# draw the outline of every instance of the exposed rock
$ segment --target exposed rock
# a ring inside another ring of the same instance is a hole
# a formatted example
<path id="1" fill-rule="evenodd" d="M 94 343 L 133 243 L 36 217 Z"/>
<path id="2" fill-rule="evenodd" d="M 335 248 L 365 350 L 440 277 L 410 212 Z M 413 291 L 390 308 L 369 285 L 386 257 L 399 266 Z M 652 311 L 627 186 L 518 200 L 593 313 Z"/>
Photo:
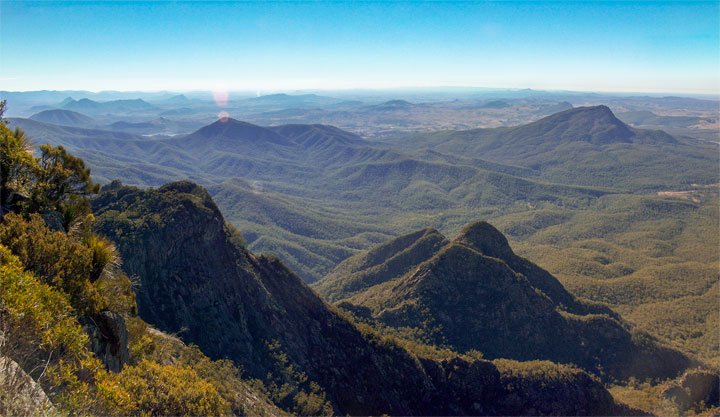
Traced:
<path id="1" fill-rule="evenodd" d="M 679 410 L 689 410 L 692 406 L 692 402 L 689 395 L 687 391 L 680 386 L 676 385 L 670 385 L 661 391 L 660 397 L 671 401 L 677 406 Z"/>
<path id="2" fill-rule="evenodd" d="M 707 406 L 711 406 L 716 407 L 720 406 L 720 375 L 709 371 L 698 370 L 688 372 L 680 379 L 680 384 L 684 389 L 688 391 L 690 399 L 693 404 L 698 404 L 702 402 Z"/>
<path id="3" fill-rule="evenodd" d="M 30 376 L 26 374 L 16 362 L 5 356 L 0 356 L 0 416 L 42 416 L 55 415 L 55 410 L 46 394 L 40 386 Z"/>
<path id="4" fill-rule="evenodd" d="M 115 372 L 119 372 L 129 361 L 128 339 L 129 337 L 124 318 L 118 314 L 110 311 L 104 311 L 92 317 L 83 317 L 79 319 L 90 340 L 90 344 L 89 349 L 101 360 L 108 370 Z"/>
<path id="5" fill-rule="evenodd" d="M 125 272 L 140 278 L 137 300 L 140 317 L 164 331 L 177 334 L 186 342 L 195 343 L 212 359 L 230 358 L 243 367 L 251 377 L 265 378 L 269 372 L 282 372 L 269 353 L 268 343 L 276 342 L 292 366 L 320 385 L 338 414 L 449 415 L 518 414 L 536 405 L 538 414 L 571 408 L 555 391 L 538 386 L 536 396 L 521 397 L 518 404 L 506 398 L 515 394 L 499 382 L 503 375 L 492 362 L 484 361 L 441 361 L 419 358 L 408 351 L 371 333 L 363 333 L 350 321 L 329 306 L 275 257 L 255 255 L 233 242 L 221 214 L 204 189 L 187 181 L 147 191 L 126 187 L 105 191 L 93 202 L 99 232 L 113 239 L 122 255 Z M 603 414 L 627 414 L 627 410 L 615 404 L 599 382 L 577 376 L 586 374 L 579 370 L 556 382 L 587 400 L 580 412 Z M 542 405 L 554 401 L 560 405 L 548 408 Z"/>
<path id="6" fill-rule="evenodd" d="M 54 232 L 57 231 L 65 232 L 65 227 L 64 229 L 62 216 L 59 212 L 52 210 L 54 211 L 46 211 L 41 215 L 48 229 Z"/>
<path id="7" fill-rule="evenodd" d="M 660 393 L 660 397 L 667 399 L 676 404 L 681 411 L 693 409 L 697 411 L 713 407 L 720 407 L 720 376 L 716 373 L 704 370 L 693 370 L 687 372 L 680 378 L 669 385 Z"/>

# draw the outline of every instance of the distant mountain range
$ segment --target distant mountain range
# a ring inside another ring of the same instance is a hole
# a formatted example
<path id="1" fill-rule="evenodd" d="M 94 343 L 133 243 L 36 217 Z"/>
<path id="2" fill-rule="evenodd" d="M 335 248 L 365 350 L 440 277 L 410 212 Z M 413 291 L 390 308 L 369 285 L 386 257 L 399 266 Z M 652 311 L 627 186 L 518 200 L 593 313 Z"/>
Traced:
<path id="1" fill-rule="evenodd" d="M 60 103 L 63 109 L 84 112 L 92 114 L 94 113 L 111 112 L 123 112 L 146 111 L 154 108 L 154 106 L 141 99 L 121 100 L 116 100 L 104 102 L 99 102 L 85 98 L 78 100 L 69 98 Z"/>
<path id="2" fill-rule="evenodd" d="M 691 183 L 720 183 L 716 170 L 717 158 L 700 143 L 691 143 L 662 133 L 631 128 L 618 120 L 606 107 L 571 109 L 530 124 L 511 128 L 487 129 L 419 135 L 378 143 L 326 125 L 287 125 L 266 128 L 232 119 L 217 121 L 188 135 L 157 139 L 93 130 L 74 130 L 24 119 L 13 119 L 12 124 L 23 127 L 37 141 L 63 145 L 86 160 L 100 183 L 121 177 L 131 185 L 157 185 L 188 178 L 208 186 L 221 206 L 248 236 L 257 236 L 259 228 L 264 231 L 262 240 L 250 240 L 251 249 L 278 253 L 309 282 L 319 279 L 341 260 L 390 236 L 422 226 L 421 217 L 404 216 L 402 211 L 444 213 L 432 225 L 454 231 L 478 215 L 480 209 L 487 215 L 519 205 L 562 204 L 568 207 L 584 206 L 609 193 L 686 186 Z M 263 194 L 265 204 L 280 204 L 262 217 L 239 209 L 248 190 L 230 182 L 241 177 L 254 193 Z M 284 220 L 281 199 L 319 203 L 323 210 L 298 213 L 298 224 Z M 346 232 L 326 233 L 321 231 L 353 230 L 368 238 L 346 241 Z M 317 227 L 299 227 L 306 221 Z"/>
<path id="3" fill-rule="evenodd" d="M 716 335 L 719 243 L 714 224 L 718 223 L 718 144 L 685 134 L 691 121 L 633 112 L 630 103 L 648 103 L 642 98 L 627 98 L 620 118 L 604 105 L 575 107 L 568 101 L 536 101 L 516 96 L 483 96 L 477 100 L 434 103 L 413 99 L 346 102 L 313 94 L 230 98 L 223 111 L 277 120 L 335 117 L 373 126 L 372 134 L 362 135 L 321 123 L 253 123 L 226 116 L 215 103 L 169 94 L 150 101 L 117 104 L 117 113 L 95 100 L 65 100 L 61 106 L 86 106 L 88 113 L 50 108 L 27 118 L 10 118 L 11 127 L 23 127 L 36 144 L 62 145 L 85 161 L 104 190 L 92 199 L 96 232 L 115 241 L 126 273 L 139 279 L 136 295 L 141 318 L 197 347 L 214 359 L 229 358 L 244 369 L 244 377 L 264 380 L 271 393 L 289 392 L 281 378 L 293 378 L 314 394 L 307 401 L 330 405 L 334 414 L 452 415 L 571 414 L 631 415 L 638 412 L 616 404 L 603 383 L 619 398 L 652 402 L 662 388 L 663 398 L 681 398 L 685 377 L 662 387 L 654 386 L 696 365 L 715 367 L 720 359 Z M 430 132 L 398 134 L 413 123 L 445 111 L 459 118 Z M 534 122 L 478 130 L 458 121 L 468 115 L 494 115 L 495 126 L 510 125 L 517 110 Z M 627 125 L 632 117 L 640 123 L 674 123 L 672 133 Z M 652 99 L 656 106 L 682 104 L 682 98 Z M 698 109 L 708 103 L 692 101 Z"/>

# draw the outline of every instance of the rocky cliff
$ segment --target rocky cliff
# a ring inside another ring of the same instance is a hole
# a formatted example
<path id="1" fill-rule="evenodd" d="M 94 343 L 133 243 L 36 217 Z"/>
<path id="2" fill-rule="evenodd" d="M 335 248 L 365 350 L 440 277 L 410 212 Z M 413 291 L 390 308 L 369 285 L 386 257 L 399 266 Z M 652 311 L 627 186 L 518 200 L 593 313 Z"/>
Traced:
<path id="1" fill-rule="evenodd" d="M 204 189 L 188 182 L 181 182 L 146 191 L 116 185 L 106 188 L 92 203 L 98 231 L 114 240 L 123 257 L 125 273 L 141 278 L 136 300 L 141 317 L 164 331 L 175 332 L 186 342 L 195 343 L 212 358 L 229 358 L 244 367 L 250 376 L 264 378 L 270 373 L 281 372 L 272 356 L 280 350 L 287 364 L 302 372 L 324 390 L 336 413 L 351 414 L 431 415 L 544 414 L 628 414 L 628 410 L 616 404 L 603 386 L 580 370 L 546 365 L 556 371 L 554 379 L 546 375 L 530 377 L 514 371 L 518 364 L 503 367 L 488 361 L 457 358 L 444 360 L 421 357 L 370 331 L 362 331 L 350 320 L 327 304 L 276 258 L 254 255 L 244 248 Z"/>

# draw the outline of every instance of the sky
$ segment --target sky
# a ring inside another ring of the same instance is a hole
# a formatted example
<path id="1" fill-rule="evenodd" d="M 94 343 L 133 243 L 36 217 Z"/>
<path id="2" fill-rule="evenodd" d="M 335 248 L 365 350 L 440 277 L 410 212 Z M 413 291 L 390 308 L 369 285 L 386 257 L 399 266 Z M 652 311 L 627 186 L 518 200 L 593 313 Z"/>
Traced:
<path id="1" fill-rule="evenodd" d="M 694 2 L 571 2 L 567 1 L 539 2 L 483 1 L 459 2 L 360 2 L 100 1 L 32 1 L 0 0 L 0 90 L 72 89 L 145 91 L 330 89 L 457 86 L 558 90 L 720 94 L 720 1 Z"/>

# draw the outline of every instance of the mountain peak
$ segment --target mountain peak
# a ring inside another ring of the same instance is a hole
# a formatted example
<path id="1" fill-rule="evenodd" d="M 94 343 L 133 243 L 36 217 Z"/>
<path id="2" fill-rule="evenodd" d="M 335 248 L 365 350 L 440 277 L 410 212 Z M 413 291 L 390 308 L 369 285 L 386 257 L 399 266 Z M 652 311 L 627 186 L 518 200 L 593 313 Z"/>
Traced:
<path id="1" fill-rule="evenodd" d="M 96 122 L 91 118 L 83 114 L 64 109 L 50 109 L 52 110 L 47 110 L 34 114 L 28 118 L 32 120 L 58 125 L 86 127 L 92 125 Z"/>
<path id="2" fill-rule="evenodd" d="M 369 106 L 369 109 L 378 110 L 396 110 L 409 109 L 413 107 L 413 104 L 405 100 L 391 100 L 383 103 L 372 106 Z"/>
<path id="3" fill-rule="evenodd" d="M 605 306 L 587 303 L 572 297 L 555 277 L 531 262 L 513 254 L 505 237 L 495 228 L 483 220 L 469 225 L 451 242 L 434 251 L 414 252 L 424 256 L 406 256 L 401 268 L 392 268 L 388 261 L 381 268 L 356 262 L 357 270 L 335 271 L 316 287 L 322 294 L 331 293 L 335 301 L 343 300 L 339 307 L 394 328 L 412 328 L 436 343 L 448 344 L 458 351 L 479 350 L 488 358 L 505 358 L 517 360 L 546 360 L 574 364 L 592 372 L 602 369 L 605 377 L 623 379 L 632 376 L 672 378 L 692 362 L 682 354 L 651 342 L 639 344 L 618 315 Z M 356 259 L 368 258 L 376 249 L 357 255 Z M 352 286 L 348 278 L 362 281 L 362 285 Z M 386 258 L 392 259 L 402 258 L 398 255 Z M 425 232 L 417 231 L 412 237 Z M 385 271 L 396 271 L 392 275 Z"/>
<path id="4" fill-rule="evenodd" d="M 566 110 L 568 113 L 577 117 L 581 115 L 589 116 L 601 121 L 617 125 L 624 125 L 624 123 L 617 118 L 614 114 L 610 108 L 605 105 L 599 105 L 595 106 L 591 106 L 577 107 Z"/>
<path id="5" fill-rule="evenodd" d="M 275 132 L 267 128 L 234 119 L 229 118 L 222 118 L 209 125 L 205 126 L 185 137 L 186 138 L 215 141 L 216 145 L 223 147 L 240 145 L 252 146 L 258 149 L 265 149 L 271 145 L 277 145 L 286 146 L 288 141 L 287 139 Z"/>
<path id="6" fill-rule="evenodd" d="M 347 259 L 341 263 L 329 274 L 315 285 L 315 289 L 322 294 L 329 300 L 336 301 L 340 299 L 340 294 L 347 296 L 353 293 L 357 293 L 379 284 L 390 281 L 401 276 L 420 263 L 430 258 L 449 242 L 440 232 L 433 228 L 425 228 L 390 240 L 364 253 L 358 254 Z"/>
<path id="7" fill-rule="evenodd" d="M 201 128 L 194 133 L 207 137 L 220 136 L 230 136 L 234 134 L 242 134 L 254 130 L 260 130 L 265 128 L 249 123 L 228 117 L 226 118 L 222 118 L 208 125 Z"/>
<path id="8" fill-rule="evenodd" d="M 158 189 L 159 192 L 173 192 L 177 193 L 194 195 L 208 201 L 212 201 L 209 193 L 201 186 L 191 181 L 187 180 L 182 180 L 184 181 L 179 181 L 165 184 Z"/>
<path id="9" fill-rule="evenodd" d="M 517 140 L 525 143 L 534 142 L 546 143 L 553 142 L 576 142 L 580 141 L 587 142 L 597 145 L 606 145 L 620 142 L 629 143 L 636 135 L 629 126 L 619 120 L 607 106 L 601 106 L 577 107 L 547 116 L 535 122 L 509 130 Z"/>
<path id="10" fill-rule="evenodd" d="M 611 109 L 605 105 L 598 105 L 596 106 L 588 106 L 576 107 L 548 116 L 550 118 L 561 118 L 561 116 L 566 116 L 563 118 L 574 118 L 587 117 L 602 120 L 600 121 L 616 124 L 624 124 L 618 119 L 617 119 Z"/>
<path id="11" fill-rule="evenodd" d="M 479 252 L 484 255 L 502 259 L 505 259 L 513 255 L 513 253 L 505 236 L 497 229 L 485 221 L 478 221 L 465 227 L 455 239 L 454 241 L 469 247 Z"/>

